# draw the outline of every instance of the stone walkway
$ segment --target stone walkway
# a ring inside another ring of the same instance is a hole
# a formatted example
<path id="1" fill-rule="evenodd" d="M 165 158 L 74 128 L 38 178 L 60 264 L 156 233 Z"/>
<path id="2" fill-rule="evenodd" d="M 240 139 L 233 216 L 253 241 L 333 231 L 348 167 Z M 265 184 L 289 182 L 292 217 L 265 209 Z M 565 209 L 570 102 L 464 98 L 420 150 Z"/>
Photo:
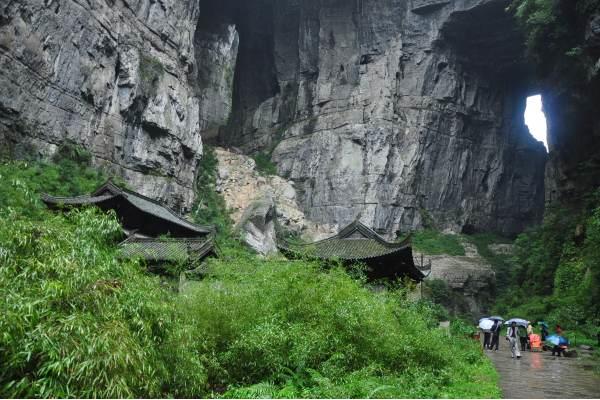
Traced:
<path id="1" fill-rule="evenodd" d="M 600 377 L 593 372 L 582 368 L 580 360 L 575 358 L 553 357 L 550 352 L 523 352 L 520 360 L 512 359 L 508 346 L 502 341 L 499 352 L 485 351 L 489 358 L 490 357 L 499 373 L 500 377 L 500 384 L 504 398 L 600 398 Z"/>

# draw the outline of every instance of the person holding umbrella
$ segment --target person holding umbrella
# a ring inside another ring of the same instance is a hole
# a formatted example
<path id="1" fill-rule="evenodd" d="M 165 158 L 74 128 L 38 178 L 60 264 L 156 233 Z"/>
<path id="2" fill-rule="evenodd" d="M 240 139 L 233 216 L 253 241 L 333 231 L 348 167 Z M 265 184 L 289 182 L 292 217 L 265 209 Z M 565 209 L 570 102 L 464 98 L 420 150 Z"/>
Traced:
<path id="1" fill-rule="evenodd" d="M 517 325 L 515 321 L 512 321 L 510 325 L 507 330 L 506 339 L 510 345 L 512 356 L 510 357 L 519 359 L 521 358 L 521 354 L 519 350 L 518 342 L 518 338 L 519 338 Z"/>
<path id="2" fill-rule="evenodd" d="M 545 341 L 548 336 L 549 332 L 548 331 L 548 327 L 545 321 L 539 321 L 538 324 L 539 325 L 541 326 L 541 337 L 542 341 Z"/>
<path id="3" fill-rule="evenodd" d="M 499 338 L 502 322 L 501 320 L 494 320 L 494 324 L 491 329 L 492 338 L 491 341 L 490 346 L 490 350 L 495 349 L 494 351 L 498 351 L 499 347 Z"/>
<path id="4" fill-rule="evenodd" d="M 518 326 L 518 334 L 520 342 L 521 347 L 521 351 L 526 351 L 528 339 L 526 328 L 522 326 Z"/>
<path id="5" fill-rule="evenodd" d="M 482 318 L 479 322 L 479 323 L 478 327 L 482 330 L 484 334 L 484 338 L 483 347 L 486 351 L 490 346 L 490 338 L 491 334 L 490 330 L 493 326 L 495 321 L 492 320 L 487 318 Z"/>

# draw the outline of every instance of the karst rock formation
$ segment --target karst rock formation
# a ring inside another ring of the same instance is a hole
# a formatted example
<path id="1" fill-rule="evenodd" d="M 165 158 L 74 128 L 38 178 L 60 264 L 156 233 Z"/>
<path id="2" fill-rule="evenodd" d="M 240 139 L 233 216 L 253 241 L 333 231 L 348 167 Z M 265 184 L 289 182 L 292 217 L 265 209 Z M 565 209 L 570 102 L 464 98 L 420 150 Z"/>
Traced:
<path id="1" fill-rule="evenodd" d="M 306 217 L 318 224 L 344 225 L 358 218 L 386 236 L 429 225 L 458 232 L 495 231 L 512 236 L 541 218 L 544 210 L 546 153 L 542 144 L 531 138 L 523 119 L 526 97 L 536 90 L 524 53 L 524 41 L 512 17 L 505 12 L 507 0 L 12 0 L 0 3 L 0 151 L 18 157 L 49 157 L 66 141 L 82 145 L 93 154 L 95 163 L 121 173 L 133 188 L 185 212 L 193 204 L 195 179 L 204 142 L 232 148 L 250 155 L 259 151 L 271 156 L 281 177 L 292 182 Z"/>

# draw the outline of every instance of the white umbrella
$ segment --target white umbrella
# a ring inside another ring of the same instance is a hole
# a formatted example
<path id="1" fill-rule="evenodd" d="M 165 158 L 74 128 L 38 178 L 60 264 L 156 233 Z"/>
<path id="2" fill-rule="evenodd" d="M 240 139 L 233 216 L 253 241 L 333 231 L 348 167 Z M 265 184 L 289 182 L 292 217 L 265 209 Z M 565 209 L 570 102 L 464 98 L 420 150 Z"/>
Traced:
<path id="1" fill-rule="evenodd" d="M 479 320 L 479 328 L 484 331 L 490 331 L 494 324 L 494 321 L 490 319 L 484 319 L 486 318 Z"/>
<path id="2" fill-rule="evenodd" d="M 503 324 L 507 325 L 511 325 L 513 321 L 514 322 L 518 325 L 525 327 L 527 327 L 529 323 L 529 321 L 519 318 L 512 318 L 510 319 Z"/>

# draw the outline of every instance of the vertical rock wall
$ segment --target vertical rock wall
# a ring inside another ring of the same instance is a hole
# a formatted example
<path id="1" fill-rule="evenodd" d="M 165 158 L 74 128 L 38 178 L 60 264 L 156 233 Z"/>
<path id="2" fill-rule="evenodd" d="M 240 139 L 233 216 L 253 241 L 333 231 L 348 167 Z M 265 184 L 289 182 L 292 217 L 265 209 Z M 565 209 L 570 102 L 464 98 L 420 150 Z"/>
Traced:
<path id="1" fill-rule="evenodd" d="M 237 67 L 232 123 L 220 131 L 221 142 L 252 152 L 270 150 L 281 174 L 295 181 L 299 197 L 309 218 L 321 223 L 346 224 L 360 215 L 364 222 L 387 234 L 412 229 L 433 222 L 440 228 L 460 231 L 493 230 L 506 234 L 516 234 L 527 225 L 540 220 L 543 211 L 545 150 L 528 133 L 522 117 L 528 92 L 528 71 L 523 59 L 522 40 L 504 9 L 509 2 L 502 0 L 457 1 L 343 0 L 309 1 L 286 0 L 262 4 L 262 13 L 247 13 L 240 31 L 240 54 Z M 273 31 L 259 43 L 243 34 L 248 25 L 264 27 L 262 33 Z M 258 58 L 243 56 L 254 51 Z M 261 57 L 273 50 L 273 58 Z"/>
<path id="2" fill-rule="evenodd" d="M 23 156 L 32 152 L 50 156 L 65 139 L 84 145 L 94 154 L 96 163 L 118 170 L 136 189 L 186 210 L 193 201 L 193 184 L 203 139 L 243 149 L 247 153 L 262 151 L 271 153 L 281 175 L 294 181 L 300 202 L 308 218 L 320 224 L 347 224 L 360 215 L 364 222 L 389 235 L 433 223 L 439 228 L 460 231 L 493 230 L 511 235 L 541 218 L 544 196 L 544 148 L 527 134 L 522 115 L 529 88 L 520 39 L 504 9 L 509 0 L 218 0 L 6 0 L 0 7 L 0 150 Z"/>
<path id="3" fill-rule="evenodd" d="M 18 156 L 51 155 L 65 139 L 82 145 L 93 153 L 95 162 L 117 171 L 141 192 L 164 200 L 172 205 L 186 209 L 194 199 L 192 189 L 198 160 L 202 151 L 200 132 L 200 99 L 190 82 L 195 81 L 196 73 L 193 40 L 199 14 L 198 0 L 5 0 L 0 5 L 0 149 Z"/>

